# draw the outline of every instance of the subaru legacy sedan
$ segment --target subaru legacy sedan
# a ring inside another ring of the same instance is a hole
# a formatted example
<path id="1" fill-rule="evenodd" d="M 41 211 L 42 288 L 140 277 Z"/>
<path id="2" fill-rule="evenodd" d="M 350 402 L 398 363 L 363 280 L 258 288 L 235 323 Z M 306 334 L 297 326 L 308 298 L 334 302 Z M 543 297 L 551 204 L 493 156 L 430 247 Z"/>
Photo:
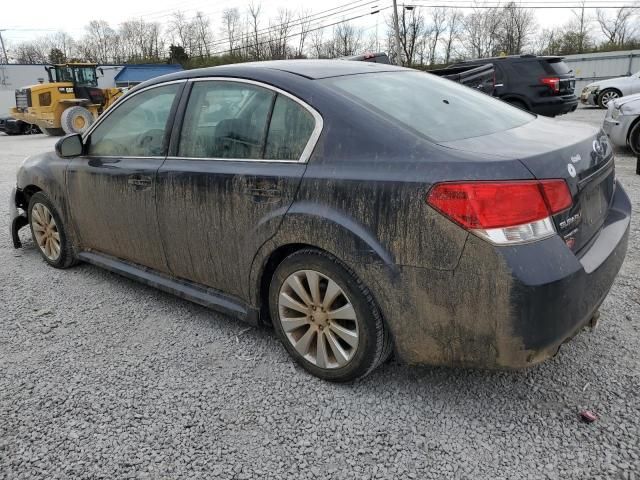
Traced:
<path id="1" fill-rule="evenodd" d="M 68 268 L 78 261 L 91 263 L 249 322 L 272 325 L 291 356 L 310 373 L 331 381 L 348 381 L 368 374 L 393 354 L 405 363 L 505 368 L 527 367 L 555 355 L 561 344 L 594 321 L 626 254 L 631 208 L 627 195 L 616 179 L 613 152 L 605 134 L 596 128 L 538 117 L 459 84 L 414 70 L 376 63 L 312 60 L 257 63 L 193 70 L 154 79 L 131 90 L 84 134 L 61 138 L 54 151 L 26 159 L 18 173 L 17 186 L 10 200 L 14 246 L 21 247 L 19 229 L 27 225 L 44 260 L 55 268 Z"/>

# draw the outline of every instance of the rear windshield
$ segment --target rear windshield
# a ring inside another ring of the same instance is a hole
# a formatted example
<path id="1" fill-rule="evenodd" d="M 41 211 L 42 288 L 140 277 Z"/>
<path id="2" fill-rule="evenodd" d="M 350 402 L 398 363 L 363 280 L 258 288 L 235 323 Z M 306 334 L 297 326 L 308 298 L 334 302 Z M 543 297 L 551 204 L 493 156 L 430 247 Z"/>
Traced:
<path id="1" fill-rule="evenodd" d="M 568 74 L 571 70 L 565 62 L 560 60 L 548 60 L 547 63 L 550 69 L 550 73 L 554 73 L 559 75 L 563 75 Z"/>
<path id="2" fill-rule="evenodd" d="M 420 72 L 403 71 L 401 72 L 383 72 L 353 75 L 329 78 L 321 81 L 368 108 L 372 112 L 419 134 L 434 142 L 443 142 L 486 135 L 518 127 L 531 121 L 536 117 L 501 101 L 450 80 L 440 78 L 431 74 Z"/>

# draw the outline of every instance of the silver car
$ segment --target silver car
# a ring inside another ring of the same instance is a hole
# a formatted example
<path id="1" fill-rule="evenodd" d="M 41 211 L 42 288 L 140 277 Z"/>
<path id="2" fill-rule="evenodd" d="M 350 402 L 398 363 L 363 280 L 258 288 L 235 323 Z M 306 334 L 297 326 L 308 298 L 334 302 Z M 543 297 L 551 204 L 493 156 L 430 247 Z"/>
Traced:
<path id="1" fill-rule="evenodd" d="M 631 75 L 603 80 L 592 83 L 583 88 L 580 99 L 583 104 L 598 106 L 601 108 L 607 108 L 609 101 L 635 94 L 640 92 L 640 71 Z"/>
<path id="2" fill-rule="evenodd" d="M 603 124 L 603 128 L 609 137 L 612 144 L 618 147 L 629 147 L 636 155 L 640 155 L 640 94 L 635 94 L 625 97 L 616 99 L 609 102 L 607 112 Z"/>

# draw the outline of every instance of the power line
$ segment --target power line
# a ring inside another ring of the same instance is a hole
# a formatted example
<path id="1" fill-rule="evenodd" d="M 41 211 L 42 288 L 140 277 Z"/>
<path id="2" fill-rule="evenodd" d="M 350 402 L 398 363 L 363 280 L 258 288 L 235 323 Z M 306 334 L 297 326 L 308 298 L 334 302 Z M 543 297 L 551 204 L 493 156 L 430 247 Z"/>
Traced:
<path id="1" fill-rule="evenodd" d="M 246 32 L 242 34 L 239 40 L 248 39 L 256 34 L 261 35 L 277 31 L 280 28 L 286 26 L 290 28 L 294 28 L 309 23 L 317 22 L 317 21 L 343 14 L 351 10 L 360 9 L 366 6 L 379 3 L 377 0 L 362 3 L 361 5 L 349 6 L 354 4 L 348 4 L 337 7 L 316 13 L 306 17 L 295 20 L 289 23 L 281 23 L 260 29 L 256 32 Z M 208 42 L 202 46 L 213 47 L 223 45 L 228 43 L 231 38 L 227 37 L 225 39 Z M 376 10 L 362 15 L 365 16 L 370 15 L 379 11 L 381 9 L 376 9 Z M 321 14 L 340 9 L 340 11 L 325 15 Z M 364 0 L 360 0 L 361 1 L 355 3 L 360 3 Z"/>
<path id="2" fill-rule="evenodd" d="M 361 18 L 371 15 L 371 13 L 367 13 L 338 21 L 315 28 L 307 30 L 305 33 L 309 33 L 340 24 L 345 23 Z M 210 53 L 209 55 L 200 55 L 190 57 L 192 58 L 207 58 L 210 56 L 218 55 L 222 55 L 227 53 L 231 53 L 236 49 L 232 50 L 228 49 Z M 282 38 L 282 40 L 287 40 L 301 35 L 301 32 L 288 35 Z M 270 40 L 265 40 L 252 45 L 252 47 L 256 47 L 270 43 Z M 379 9 L 376 13 L 391 8 L 391 6 L 387 6 Z"/>

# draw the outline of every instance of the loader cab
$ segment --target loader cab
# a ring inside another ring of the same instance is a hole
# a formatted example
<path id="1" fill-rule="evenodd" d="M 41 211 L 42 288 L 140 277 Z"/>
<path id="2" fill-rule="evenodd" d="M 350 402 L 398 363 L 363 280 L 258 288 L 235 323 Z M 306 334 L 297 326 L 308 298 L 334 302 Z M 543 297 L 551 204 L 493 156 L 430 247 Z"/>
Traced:
<path id="1" fill-rule="evenodd" d="M 49 78 L 49 82 L 54 83 L 61 83 L 66 82 L 73 83 L 75 87 L 83 87 L 96 88 L 98 84 L 95 64 L 63 64 L 46 67 Z"/>

